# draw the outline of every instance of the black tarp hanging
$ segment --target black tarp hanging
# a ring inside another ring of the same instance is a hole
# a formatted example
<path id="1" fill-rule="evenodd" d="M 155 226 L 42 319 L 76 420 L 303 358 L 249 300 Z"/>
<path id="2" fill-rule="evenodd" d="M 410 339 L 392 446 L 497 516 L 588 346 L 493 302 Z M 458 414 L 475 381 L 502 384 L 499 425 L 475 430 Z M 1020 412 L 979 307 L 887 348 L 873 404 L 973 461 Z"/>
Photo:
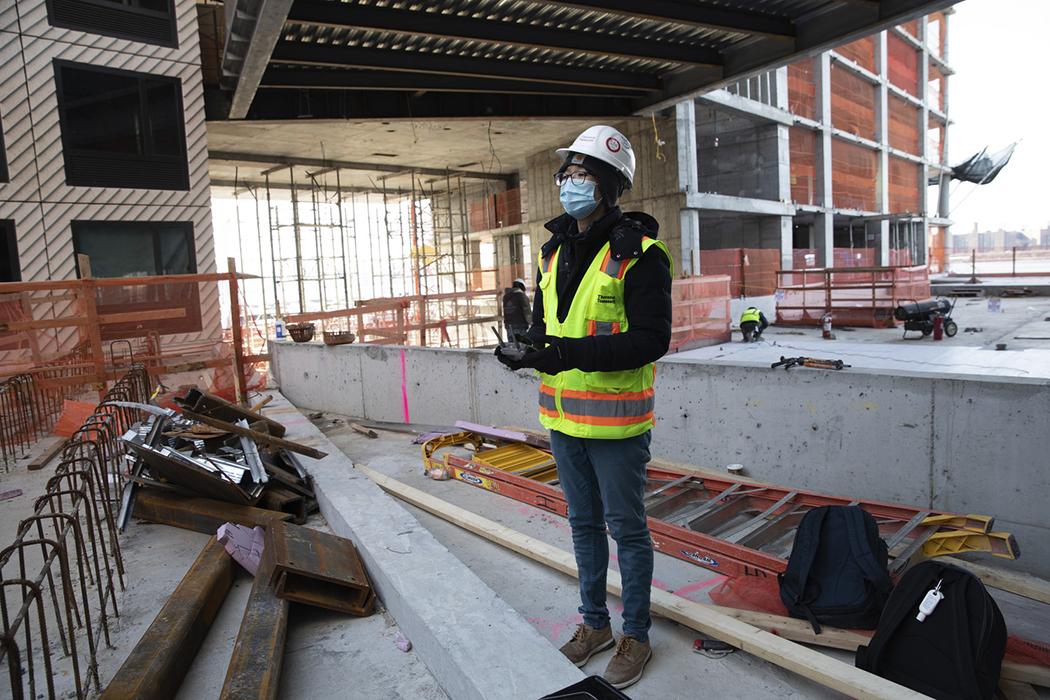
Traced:
<path id="1" fill-rule="evenodd" d="M 989 154 L 987 147 L 962 163 L 952 168 L 952 179 L 980 184 L 986 184 L 992 181 L 1009 161 L 1017 144 L 1014 143 L 999 151 Z"/>

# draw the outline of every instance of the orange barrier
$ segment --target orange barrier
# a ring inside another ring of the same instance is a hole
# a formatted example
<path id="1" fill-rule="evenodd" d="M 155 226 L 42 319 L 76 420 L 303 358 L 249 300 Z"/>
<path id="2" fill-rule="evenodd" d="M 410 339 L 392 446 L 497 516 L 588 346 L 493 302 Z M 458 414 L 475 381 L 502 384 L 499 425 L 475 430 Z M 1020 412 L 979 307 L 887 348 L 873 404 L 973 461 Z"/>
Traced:
<path id="1" fill-rule="evenodd" d="M 729 296 L 735 298 L 772 295 L 775 291 L 777 282 L 776 273 L 780 267 L 780 251 L 776 249 L 734 248 L 701 250 L 701 266 L 705 275 L 728 275 L 730 279 Z"/>
<path id="2" fill-rule="evenodd" d="M 705 275 L 674 280 L 672 284 L 672 335 L 669 352 L 678 352 L 730 340 L 730 298 L 729 293 L 730 279 L 729 275 Z"/>
<path id="3" fill-rule="evenodd" d="M 924 266 L 908 267 L 819 268 L 777 272 L 778 288 L 777 323 L 791 325 L 819 325 L 823 316 L 830 312 L 835 324 L 874 327 L 895 327 L 893 312 L 900 301 L 912 299 L 927 299 L 930 295 L 928 269 Z"/>

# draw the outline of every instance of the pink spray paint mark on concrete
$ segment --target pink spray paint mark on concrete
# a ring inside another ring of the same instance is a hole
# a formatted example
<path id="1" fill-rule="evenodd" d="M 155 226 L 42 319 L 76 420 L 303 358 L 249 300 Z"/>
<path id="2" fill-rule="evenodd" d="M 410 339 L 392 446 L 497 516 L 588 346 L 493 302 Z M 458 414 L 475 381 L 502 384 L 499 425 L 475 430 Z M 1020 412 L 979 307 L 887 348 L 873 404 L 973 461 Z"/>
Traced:
<path id="1" fill-rule="evenodd" d="M 555 619 L 540 617 L 531 617 L 526 620 L 531 624 L 546 637 L 554 642 L 564 637 L 567 630 L 583 622 L 582 614 L 577 613 L 567 618 Z"/>
<path id="2" fill-rule="evenodd" d="M 400 351 L 401 392 L 402 396 L 403 419 L 405 423 L 411 423 L 410 419 L 407 389 L 406 354 L 404 347 Z"/>

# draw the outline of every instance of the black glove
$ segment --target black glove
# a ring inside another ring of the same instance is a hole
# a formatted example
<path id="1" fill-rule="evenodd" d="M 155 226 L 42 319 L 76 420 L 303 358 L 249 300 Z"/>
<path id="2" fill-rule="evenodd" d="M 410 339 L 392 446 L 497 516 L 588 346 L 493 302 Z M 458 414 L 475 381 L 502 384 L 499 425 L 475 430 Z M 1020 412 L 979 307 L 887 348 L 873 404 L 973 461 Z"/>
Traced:
<path id="1" fill-rule="evenodd" d="M 522 355 L 522 347 L 515 343 L 505 343 L 498 345 L 495 349 L 494 354 L 499 361 L 510 369 L 515 370 L 521 368 L 520 362 Z"/>
<path id="2" fill-rule="evenodd" d="M 520 359 L 506 353 L 503 346 L 497 346 L 495 355 L 500 362 L 513 370 L 525 368 L 532 368 L 546 374 L 556 374 L 565 370 L 564 354 L 559 343 L 560 339 L 547 336 L 545 340 L 548 344 L 542 349 L 537 349 L 530 347 L 526 348 L 526 353 Z"/>

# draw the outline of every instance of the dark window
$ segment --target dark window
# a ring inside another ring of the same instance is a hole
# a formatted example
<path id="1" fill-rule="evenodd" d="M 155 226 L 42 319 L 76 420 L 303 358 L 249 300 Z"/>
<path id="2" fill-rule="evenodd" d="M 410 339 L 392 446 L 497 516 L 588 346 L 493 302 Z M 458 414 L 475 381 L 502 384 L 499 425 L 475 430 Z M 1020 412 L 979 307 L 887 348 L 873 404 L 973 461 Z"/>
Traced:
<path id="1" fill-rule="evenodd" d="M 112 221 L 72 221 L 72 226 L 75 253 L 89 256 L 93 276 L 98 278 L 135 277 L 158 275 L 191 274 L 196 272 L 192 222 Z"/>
<path id="2" fill-rule="evenodd" d="M 172 0 L 47 0 L 48 18 L 53 26 L 79 30 L 120 38 L 173 47 L 177 46 L 177 31 Z"/>
<path id="3" fill-rule="evenodd" d="M 0 282 L 16 282 L 21 281 L 20 265 L 15 227 L 12 219 L 0 220 Z"/>
<path id="4" fill-rule="evenodd" d="M 189 190 L 180 79 L 112 69 L 106 69 L 56 61 L 55 66 L 67 185 L 177 190 Z"/>
<path id="5" fill-rule="evenodd" d="M 159 275 L 196 274 L 193 227 L 191 222 L 114 221 L 73 221 L 71 225 L 75 252 L 89 257 L 93 277 L 101 278 L 131 278 Z M 197 281 L 146 285 L 107 286 L 98 288 L 98 313 L 103 314 L 134 312 L 156 312 L 155 317 L 147 320 L 106 324 L 102 328 L 102 336 L 105 340 L 139 336 L 154 330 L 162 334 L 195 332 L 201 330 L 201 307 Z M 79 258 L 76 273 L 80 277 Z"/>

